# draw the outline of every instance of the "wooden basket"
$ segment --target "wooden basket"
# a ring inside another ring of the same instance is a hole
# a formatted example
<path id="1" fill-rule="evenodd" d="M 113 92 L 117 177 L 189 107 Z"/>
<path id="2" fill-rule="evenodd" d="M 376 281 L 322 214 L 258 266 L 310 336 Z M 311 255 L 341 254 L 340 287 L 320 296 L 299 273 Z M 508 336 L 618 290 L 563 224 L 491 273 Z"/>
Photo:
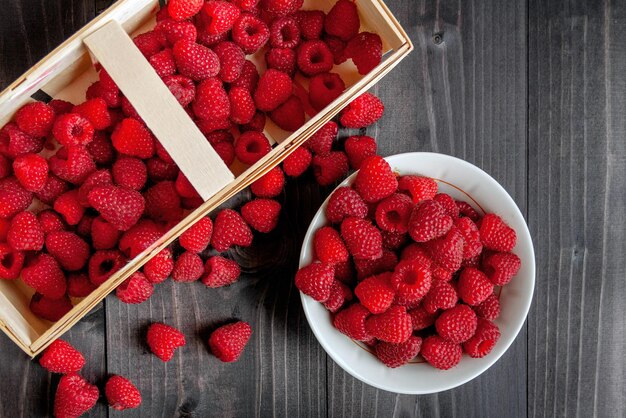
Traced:
<path id="1" fill-rule="evenodd" d="M 193 224 L 252 183 L 278 164 L 357 96 L 371 87 L 401 61 L 413 48 L 409 38 L 381 0 L 357 0 L 363 29 L 378 33 L 383 41 L 383 62 L 365 76 L 359 76 L 352 63 L 344 63 L 333 70 L 340 73 L 346 82 L 347 89 L 342 95 L 293 133 L 284 132 L 268 121 L 265 133 L 276 144 L 271 152 L 251 167 L 226 167 L 191 120 L 135 47 L 128 34 L 145 32 L 153 27 L 159 6 L 159 0 L 120 0 L 48 55 L 0 94 L 0 127 L 10 121 L 17 110 L 41 90 L 49 96 L 78 103 L 83 101 L 86 88 L 98 78 L 92 63 L 92 56 L 105 68 L 202 197 L 205 202 L 150 247 L 136 257 L 88 296 L 80 300 L 73 300 L 74 308 L 55 324 L 38 318 L 28 308 L 33 291 L 19 280 L 10 281 L 0 280 L 0 328 L 27 354 L 34 357 L 78 321 L 113 290 L 153 256 L 168 245 Z M 335 0 L 306 0 L 303 8 L 329 10 Z"/>

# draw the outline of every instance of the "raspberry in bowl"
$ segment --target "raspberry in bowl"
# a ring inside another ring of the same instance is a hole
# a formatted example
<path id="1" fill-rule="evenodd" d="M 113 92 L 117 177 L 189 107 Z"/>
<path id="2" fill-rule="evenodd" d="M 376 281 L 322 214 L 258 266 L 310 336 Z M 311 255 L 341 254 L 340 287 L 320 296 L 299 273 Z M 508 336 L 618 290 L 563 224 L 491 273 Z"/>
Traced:
<path id="1" fill-rule="evenodd" d="M 450 156 L 432 153 L 407 153 L 384 158 L 372 157 L 362 163 L 361 170 L 344 181 L 323 204 L 312 221 L 304 240 L 296 279 L 306 317 L 317 339 L 333 360 L 354 377 L 380 389 L 407 394 L 427 394 L 451 389 L 476 377 L 493 365 L 511 345 L 524 323 L 531 303 L 535 277 L 535 263 L 531 237 L 522 214 L 504 188 L 485 172 L 469 163 Z"/>

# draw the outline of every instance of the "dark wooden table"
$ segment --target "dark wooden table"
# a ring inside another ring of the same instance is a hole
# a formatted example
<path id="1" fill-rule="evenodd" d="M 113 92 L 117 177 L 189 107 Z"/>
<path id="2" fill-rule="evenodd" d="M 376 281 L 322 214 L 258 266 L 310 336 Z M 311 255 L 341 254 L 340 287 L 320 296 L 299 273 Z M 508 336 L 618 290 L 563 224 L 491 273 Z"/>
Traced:
<path id="1" fill-rule="evenodd" d="M 387 104 L 386 116 L 367 132 L 377 138 L 382 155 L 413 151 L 436 151 L 464 158 L 492 174 L 512 195 L 528 219 L 537 254 L 537 284 L 528 322 L 508 352 L 485 374 L 459 388 L 431 396 L 404 396 L 377 390 L 352 378 L 328 358 L 308 328 L 293 281 L 301 240 L 312 215 L 330 189 L 316 187 L 310 177 L 290 182 L 282 200 L 285 209 L 277 232 L 256 241 L 254 248 L 232 252 L 246 272 L 240 281 L 229 289 L 207 290 L 203 285 L 161 285 L 148 303 L 129 307 L 111 296 L 70 331 L 66 337 L 86 354 L 89 363 L 84 373 L 89 380 L 101 383 L 109 372 L 129 376 L 143 392 L 143 408 L 123 416 L 262 416 L 470 416 L 479 417 L 596 416 L 617 417 L 626 415 L 626 230 L 626 3 L 613 1 L 387 0 L 389 6 L 412 37 L 417 50 L 373 89 Z M 4 87 L 103 9 L 109 0 L 3 0 L 0 11 L 0 87 Z M 46 415 L 51 408 L 57 379 L 31 361 L 4 335 L 0 339 L 0 414 L 9 417 Z M 241 361 L 224 365 L 206 353 L 206 329 L 232 316 L 251 322 L 255 333 Z M 167 366 L 150 354 L 140 338 L 148 323 L 155 320 L 170 322 L 188 334 L 188 344 Z M 120 415 L 99 403 L 90 416 Z"/>

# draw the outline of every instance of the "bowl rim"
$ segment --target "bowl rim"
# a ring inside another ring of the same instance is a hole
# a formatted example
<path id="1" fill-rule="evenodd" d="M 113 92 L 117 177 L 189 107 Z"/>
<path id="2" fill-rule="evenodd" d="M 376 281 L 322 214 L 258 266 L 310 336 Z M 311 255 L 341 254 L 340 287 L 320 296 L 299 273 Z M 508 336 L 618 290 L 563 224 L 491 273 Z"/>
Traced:
<path id="1" fill-rule="evenodd" d="M 355 378 L 376 388 L 395 393 L 416 395 L 438 393 L 458 387 L 474 379 L 492 367 L 508 350 L 519 334 L 526 321 L 533 299 L 536 280 L 536 262 L 533 242 L 526 219 L 514 200 L 502 185 L 486 172 L 479 167 L 459 158 L 445 154 L 430 152 L 410 152 L 391 155 L 383 158 L 393 167 L 394 161 L 406 158 L 428 158 L 428 156 L 446 159 L 451 163 L 479 171 L 490 186 L 499 190 L 514 210 L 515 215 L 522 219 L 524 227 L 522 231 L 515 231 L 519 234 L 523 234 L 529 243 L 530 264 L 525 267 L 529 269 L 528 275 L 530 279 L 530 293 L 523 303 L 523 320 L 519 321 L 514 324 L 512 337 L 509 341 L 503 342 L 502 349 L 497 355 L 491 356 L 487 362 L 475 372 L 464 378 L 456 380 L 433 390 L 400 390 L 377 381 L 373 381 L 361 375 L 358 371 L 347 364 L 329 344 L 328 340 L 323 336 L 321 330 L 312 324 L 310 307 L 313 303 L 320 304 L 300 291 L 301 303 L 309 326 L 318 341 L 325 351 L 342 369 Z M 310 223 L 302 243 L 298 268 L 302 268 L 305 264 L 304 260 L 308 256 L 304 249 L 310 248 L 314 232 L 318 229 L 313 229 L 317 219 L 321 218 L 328 223 L 324 212 L 330 198 L 338 188 L 351 185 L 359 172 L 356 171 L 336 186 L 322 203 Z M 447 183 L 454 187 L 459 188 L 451 183 Z M 446 182 L 446 179 L 437 179 Z M 468 195 L 464 190 L 459 189 Z"/>

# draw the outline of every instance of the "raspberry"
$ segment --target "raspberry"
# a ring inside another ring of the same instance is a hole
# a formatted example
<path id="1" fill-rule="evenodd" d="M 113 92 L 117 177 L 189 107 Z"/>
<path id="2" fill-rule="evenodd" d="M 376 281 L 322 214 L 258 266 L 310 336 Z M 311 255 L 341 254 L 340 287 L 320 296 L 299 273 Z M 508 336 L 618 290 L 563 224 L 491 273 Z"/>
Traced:
<path id="1" fill-rule="evenodd" d="M 135 45 L 146 58 L 148 58 L 162 50 L 164 48 L 163 44 L 165 40 L 165 36 L 163 30 L 159 28 L 159 30 L 150 31 L 136 36 L 132 39 Z"/>
<path id="2" fill-rule="evenodd" d="M 67 227 L 65 223 L 61 218 L 60 215 L 51 209 L 49 209 L 39 212 L 37 216 L 42 229 L 45 235 L 53 232 L 65 230 Z M 0 236 L 1 239 L 1 233 Z"/>
<path id="3" fill-rule="evenodd" d="M 466 202 L 462 201 L 457 201 L 455 202 L 458 208 L 459 208 L 460 216 L 465 216 L 471 219 L 472 221 L 477 222 L 480 218 L 479 214 L 476 211 L 471 205 Z"/>
<path id="4" fill-rule="evenodd" d="M 59 231 L 48 234 L 45 239 L 46 249 L 66 271 L 76 271 L 82 269 L 85 265 L 90 255 L 90 249 L 88 244 L 82 239 L 74 233 L 65 231 Z"/>
<path id="5" fill-rule="evenodd" d="M 464 302 L 470 305 L 478 305 L 487 299 L 493 292 L 493 285 L 484 273 L 474 268 L 468 267 L 469 268 L 464 268 L 460 275 L 457 287 L 459 295 Z"/>
<path id="6" fill-rule="evenodd" d="M 91 157 L 95 163 L 103 165 L 107 165 L 113 162 L 114 156 L 114 150 L 112 144 L 110 140 L 104 133 L 100 132 L 96 132 L 93 139 L 86 147 L 87 152 Z"/>
<path id="7" fill-rule="evenodd" d="M 321 155 L 318 154 L 313 157 L 312 164 L 313 170 L 317 183 L 323 186 L 327 186 L 336 182 L 346 175 L 349 170 L 347 156 L 342 151 L 333 151 L 329 153 Z"/>
<path id="8" fill-rule="evenodd" d="M 379 230 L 367 220 L 351 217 L 347 217 L 341 224 L 341 235 L 349 251 L 354 258 L 369 259 L 375 259 L 382 256 L 382 237 Z"/>
<path id="9" fill-rule="evenodd" d="M 196 97 L 192 104 L 192 108 L 195 115 L 200 119 L 209 120 L 213 119 L 218 120 L 227 119 L 230 115 L 230 104 L 228 95 L 224 89 L 221 81 L 216 78 L 209 78 L 198 84 L 196 91 Z"/>
<path id="10" fill-rule="evenodd" d="M 78 235 L 84 239 L 88 239 L 91 235 L 91 231 L 92 223 L 96 216 L 90 214 L 86 214 L 86 215 L 82 217 L 80 221 L 76 226 L 75 230 Z"/>
<path id="11" fill-rule="evenodd" d="M 338 330 L 352 339 L 359 341 L 366 341 L 371 339 L 372 337 L 366 329 L 366 319 L 371 316 L 369 310 L 360 304 L 356 303 L 338 312 L 334 317 L 333 324 Z"/>
<path id="12" fill-rule="evenodd" d="M 352 292 L 346 285 L 339 281 L 335 279 L 331 288 L 330 296 L 323 304 L 329 311 L 333 313 L 338 311 L 346 302 L 352 300 Z"/>
<path id="13" fill-rule="evenodd" d="M 296 12 L 297 10 L 301 8 L 303 4 L 303 0 L 262 0 L 261 5 L 262 9 L 273 15 L 278 16 L 286 16 Z"/>
<path id="14" fill-rule="evenodd" d="M 147 168 L 148 174 L 149 179 L 155 182 L 159 182 L 167 180 L 175 180 L 179 172 L 179 170 L 176 164 L 167 162 L 155 157 L 148 160 L 146 164 Z"/>
<path id="15" fill-rule="evenodd" d="M 237 5 L 241 10 L 245 11 L 249 11 L 253 12 L 254 11 L 258 12 L 257 5 L 259 1 L 260 0 L 233 0 L 232 3 Z"/>
<path id="16" fill-rule="evenodd" d="M 280 17 L 273 21 L 270 28 L 270 43 L 273 48 L 287 48 L 292 49 L 298 46 L 300 42 L 300 29 L 295 19 L 291 17 Z"/>
<path id="17" fill-rule="evenodd" d="M 451 228 L 453 224 L 452 218 L 447 214 L 442 206 L 433 200 L 427 200 L 421 202 L 412 212 L 408 224 L 408 230 L 412 239 L 417 242 L 426 242 L 445 235 Z"/>
<path id="18" fill-rule="evenodd" d="M 435 323 L 435 316 L 427 312 L 421 305 L 407 312 L 411 317 L 413 329 L 415 331 L 419 331 L 428 327 Z"/>
<path id="19" fill-rule="evenodd" d="M 355 280 L 355 274 L 354 267 L 351 261 L 346 261 L 348 262 L 338 263 L 334 265 L 335 269 L 335 279 L 344 283 L 348 284 L 352 284 Z"/>
<path id="20" fill-rule="evenodd" d="M 382 55 L 382 42 L 380 36 L 374 33 L 368 32 L 361 32 L 348 41 L 345 49 L 345 53 L 347 57 L 352 59 L 357 68 L 359 74 L 364 75 L 368 73 L 381 63 Z"/>
<path id="21" fill-rule="evenodd" d="M 257 108 L 263 111 L 272 111 L 289 99 L 292 94 L 292 81 L 288 74 L 273 69 L 269 69 L 261 76 L 256 90 L 254 94 L 254 98 Z"/>
<path id="22" fill-rule="evenodd" d="M 427 249 L 434 263 L 447 270 L 453 272 L 457 271 L 460 267 L 462 261 L 464 240 L 461 234 L 456 228 L 452 228 L 447 234 L 440 238 L 427 242 Z"/>
<path id="23" fill-rule="evenodd" d="M 385 249 L 383 249 L 383 255 L 379 258 L 373 260 L 361 259 L 355 259 L 354 263 L 357 273 L 357 278 L 360 280 L 367 277 L 385 272 L 392 272 L 398 263 L 397 255 L 393 252 Z"/>
<path id="24" fill-rule="evenodd" d="M 17 112 L 15 116 L 16 123 L 20 130 L 29 135 L 35 137 L 45 137 L 50 133 L 55 119 L 55 110 L 50 106 L 41 102 L 33 102 L 22 106 Z"/>
<path id="25" fill-rule="evenodd" d="M 245 204 L 241 209 L 241 215 L 248 225 L 257 231 L 263 233 L 269 233 L 276 227 L 280 215 L 281 205 L 277 201 L 269 199 L 255 199 Z"/>
<path id="26" fill-rule="evenodd" d="M 303 42 L 298 48 L 297 53 L 297 64 L 299 69 L 307 76 L 313 76 L 317 74 L 330 72 L 334 64 L 334 61 L 332 53 L 324 42 L 320 40 L 311 40 Z"/>
<path id="27" fill-rule="evenodd" d="M 240 132 L 244 132 L 254 130 L 252 131 L 257 131 L 261 132 L 264 130 L 266 119 L 265 113 L 257 110 L 254 115 L 251 121 L 244 125 L 239 125 Z"/>
<path id="28" fill-rule="evenodd" d="M 230 117 L 233 122 L 237 124 L 245 124 L 250 122 L 255 115 L 256 109 L 253 99 L 249 91 L 244 88 L 238 87 L 230 88 L 228 95 L 230 103 Z"/>
<path id="29" fill-rule="evenodd" d="M 278 196 L 281 192 L 285 183 L 284 175 L 280 167 L 274 167 L 250 186 L 253 194 L 258 197 L 265 198 L 272 198 Z"/>
<path id="30" fill-rule="evenodd" d="M 313 243 L 317 259 L 324 263 L 333 264 L 349 261 L 349 254 L 347 249 L 337 230 L 331 227 L 321 227 L 314 235 Z"/>
<path id="31" fill-rule="evenodd" d="M 347 138 L 344 145 L 346 153 L 347 153 L 351 167 L 356 170 L 360 169 L 362 162 L 369 157 L 376 155 L 377 147 L 375 139 L 368 136 L 352 136 Z"/>
<path id="32" fill-rule="evenodd" d="M 78 197 L 78 191 L 75 189 L 64 193 L 55 200 L 53 207 L 56 212 L 62 215 L 65 222 L 70 225 L 78 225 L 83 217 L 85 209 L 80 203 Z"/>
<path id="33" fill-rule="evenodd" d="M 426 312 L 433 315 L 439 309 L 449 309 L 453 307 L 457 304 L 458 298 L 457 293 L 453 286 L 448 282 L 444 281 L 434 282 L 430 290 L 424 298 L 423 301 L 423 307 Z"/>
<path id="34" fill-rule="evenodd" d="M 113 179 L 118 186 L 136 190 L 141 190 L 147 181 L 147 169 L 145 164 L 139 159 L 131 157 L 119 158 L 112 166 L 112 171 Z"/>
<path id="35" fill-rule="evenodd" d="M 29 308 L 33 314 L 40 318 L 53 322 L 60 320 L 65 315 L 73 308 L 73 306 L 69 298 L 66 296 L 56 299 L 46 297 L 39 293 L 35 293 L 32 297 L 29 306 Z"/>
<path id="36" fill-rule="evenodd" d="M 142 123 L 135 119 L 131 118 L 127 118 L 118 124 L 111 136 L 113 147 L 119 152 L 128 156 L 132 156 L 145 159 L 152 157 L 155 152 L 154 138 L 147 128 Z"/>
<path id="37" fill-rule="evenodd" d="M 210 218 L 206 217 L 200 220 L 181 235 L 179 239 L 179 242 L 182 247 L 188 251 L 199 253 L 205 250 L 210 242 L 213 230 L 213 224 Z"/>
<path id="38" fill-rule="evenodd" d="M 483 318 L 490 320 L 494 320 L 498 318 L 500 314 L 501 309 L 499 299 L 495 294 L 491 294 L 481 303 L 473 308 L 476 313 L 478 317 Z"/>
<path id="39" fill-rule="evenodd" d="M 163 361 L 167 362 L 172 359 L 175 350 L 180 347 L 185 346 L 186 342 L 184 334 L 172 327 L 162 323 L 152 323 L 147 332 L 147 343 L 151 351 L 159 358 Z"/>
<path id="40" fill-rule="evenodd" d="M 169 76 L 171 76 L 176 73 L 177 69 L 174 57 L 172 50 L 168 48 L 153 55 L 149 58 L 149 62 L 156 72 L 159 77 L 163 78 Z"/>
<path id="41" fill-rule="evenodd" d="M 324 27 L 327 34 L 338 37 L 343 40 L 347 41 L 354 37 L 358 33 L 360 26 L 360 20 L 358 14 L 357 7 L 354 2 L 347 0 L 338 0 L 332 8 L 327 14 Z"/>
<path id="42" fill-rule="evenodd" d="M 90 281 L 95 285 L 99 286 L 126 264 L 126 260 L 122 254 L 116 250 L 101 250 L 94 253 L 89 260 L 88 265 L 88 272 Z"/>
<path id="43" fill-rule="evenodd" d="M 320 111 L 341 95 L 345 89 L 345 83 L 337 73 L 321 73 L 313 76 L 310 81 L 309 88 L 309 102 L 315 110 Z"/>
<path id="44" fill-rule="evenodd" d="M 371 125 L 376 122 L 382 117 L 384 110 L 384 106 L 379 98 L 370 93 L 365 93 L 355 99 L 345 108 L 340 112 L 340 121 L 343 126 L 349 128 L 362 128 Z"/>
<path id="45" fill-rule="evenodd" d="M 105 387 L 105 394 L 110 407 L 116 410 L 123 410 L 136 408 L 141 404 L 142 400 L 140 392 L 130 380 L 118 375 L 113 375 L 107 380 Z M 171 10 L 172 1 L 168 4 Z"/>
<path id="46" fill-rule="evenodd" d="M 396 178 L 389 165 L 381 156 L 373 156 L 363 161 L 360 169 L 357 174 L 354 185 L 356 190 L 366 202 L 370 203 L 377 202 L 391 195 L 396 191 L 398 183 Z"/>
<path id="47" fill-rule="evenodd" d="M 19 213 L 12 219 L 7 236 L 7 242 L 15 251 L 37 251 L 43 249 L 44 237 L 44 232 L 36 216 L 31 212 L 25 211 Z"/>
<path id="48" fill-rule="evenodd" d="M 74 106 L 72 103 L 63 100 L 57 99 L 52 99 L 48 104 L 54 111 L 56 115 L 62 115 L 60 114 L 70 113 Z"/>
<path id="49" fill-rule="evenodd" d="M 477 317 L 475 313 L 469 306 L 460 304 L 443 312 L 436 320 L 435 325 L 438 334 L 445 339 L 454 343 L 461 343 L 466 341 L 473 336 L 476 330 L 477 322 Z"/>
<path id="50" fill-rule="evenodd" d="M 68 147 L 73 146 L 84 146 L 92 140 L 94 135 L 94 127 L 88 119 L 76 113 L 60 115 L 56 120 L 53 127 L 53 134 L 56 140 L 61 144 Z"/>
<path id="51" fill-rule="evenodd" d="M 44 296 L 51 299 L 58 299 L 65 295 L 66 289 L 66 283 L 65 276 L 59 265 L 53 257 L 47 254 L 42 253 L 28 263 L 26 265 L 22 271 L 22 280 L 29 286 L 33 288 Z"/>
<path id="52" fill-rule="evenodd" d="M 300 128 L 305 122 L 305 118 L 304 107 L 301 100 L 296 95 L 292 96 L 285 102 L 272 111 L 269 116 L 276 125 L 283 130 L 293 132 Z"/>
<path id="53" fill-rule="evenodd" d="M 31 203 L 33 198 L 32 193 L 21 187 L 17 180 L 13 177 L 11 177 L 0 180 L 0 218 L 10 218 L 16 214 L 28 208 Z"/>
<path id="54" fill-rule="evenodd" d="M 242 13 L 238 20 L 234 24 L 232 30 L 232 38 L 235 43 L 239 45 L 245 54 L 253 54 L 266 44 L 270 36 L 270 32 L 268 27 L 263 21 L 249 13 Z"/>
<path id="55" fill-rule="evenodd" d="M 346 217 L 365 218 L 368 211 L 365 203 L 358 193 L 349 187 L 339 187 L 330 197 L 325 210 L 326 216 L 331 223 L 341 223 Z"/>
<path id="56" fill-rule="evenodd" d="M 483 247 L 480 238 L 480 234 L 478 228 L 470 218 L 465 217 L 455 219 L 454 224 L 461 233 L 464 239 L 463 255 L 463 259 L 470 259 L 477 256 L 482 253 Z"/>
<path id="57" fill-rule="evenodd" d="M 235 144 L 235 154 L 242 163 L 252 165 L 258 161 L 271 151 L 271 146 L 268 139 L 262 132 L 248 131 L 240 135 Z"/>
<path id="58" fill-rule="evenodd" d="M 145 124 L 145 122 L 141 117 L 132 104 L 126 97 L 122 97 L 121 102 L 122 100 L 122 107 L 121 105 L 123 115 L 129 118 L 135 119 Z"/>
<path id="59" fill-rule="evenodd" d="M 395 344 L 383 342 L 378 343 L 375 347 L 375 353 L 379 360 L 381 360 L 387 367 L 396 368 L 406 364 L 410 360 L 417 356 L 421 347 L 422 341 L 421 337 L 411 336 L 404 342 L 399 344 Z"/>
<path id="60" fill-rule="evenodd" d="M 183 210 L 181 206 L 181 200 L 176 190 L 174 182 L 170 181 L 164 181 L 156 184 L 150 188 L 144 193 L 145 203 L 145 214 L 154 220 L 159 221 L 172 221 L 176 222 L 183 218 Z"/>
<path id="61" fill-rule="evenodd" d="M 326 16 L 324 12 L 319 10 L 300 10 L 295 14 L 295 18 L 298 23 L 301 35 L 305 40 L 320 39 L 324 27 L 324 21 Z"/>
<path id="62" fill-rule="evenodd" d="M 390 274 L 388 273 L 384 273 L 377 276 L 372 276 L 365 279 L 358 284 L 355 289 L 355 294 L 358 298 L 361 304 L 367 308 L 372 314 L 380 314 L 386 311 L 391 305 L 394 299 L 395 292 L 389 280 Z"/>
<path id="63" fill-rule="evenodd" d="M 58 150 L 56 154 L 49 159 L 48 164 L 52 173 L 61 179 L 76 185 L 83 183 L 88 176 L 96 170 L 96 166 L 90 154 L 83 147 L 71 147 L 69 148 L 62 148 Z"/>
<path id="64" fill-rule="evenodd" d="M 88 275 L 84 273 L 77 273 L 75 274 L 71 274 L 68 276 L 68 280 L 67 284 L 68 288 L 68 296 L 75 298 L 82 298 L 87 296 L 97 288 L 89 281 Z"/>
<path id="65" fill-rule="evenodd" d="M 293 177 L 298 177 L 304 173 L 308 168 L 311 164 L 312 160 L 312 156 L 310 152 L 306 148 L 302 147 L 297 147 L 283 162 L 283 169 L 286 175 Z"/>
<path id="66" fill-rule="evenodd" d="M 219 212 L 215 220 L 211 244 L 218 252 L 224 252 L 234 245 L 246 247 L 251 245 L 253 236 L 249 227 L 239 213 L 231 209 L 225 209 Z"/>
<path id="67" fill-rule="evenodd" d="M 212 47 L 216 45 L 221 42 L 228 41 L 229 39 L 230 32 L 224 32 L 220 34 L 215 35 L 208 32 L 207 27 L 208 23 L 208 19 L 204 19 L 201 14 L 195 21 L 198 31 L 197 38 L 197 42 L 207 47 Z"/>
<path id="68" fill-rule="evenodd" d="M 157 23 L 154 30 L 160 34 L 162 47 L 171 47 L 180 41 L 190 42 L 192 43 L 196 41 L 197 37 L 197 30 L 191 21 L 183 21 L 179 22 L 172 19 L 166 19 Z M 160 52 L 159 48 L 156 52 Z"/>
<path id="69" fill-rule="evenodd" d="M 489 354 L 499 339 L 500 337 L 500 332 L 497 326 L 487 319 L 479 318 L 475 334 L 463 344 L 463 349 L 470 357 L 477 358 L 481 358 Z"/>
<path id="70" fill-rule="evenodd" d="M 77 198 L 79 203 L 86 208 L 90 206 L 88 199 L 89 192 L 95 187 L 113 185 L 113 180 L 111 174 L 109 170 L 104 169 L 102 170 L 96 171 L 90 174 L 80 186 L 78 190 Z"/>
<path id="71" fill-rule="evenodd" d="M 112 122 L 110 113 L 109 113 L 106 101 L 101 98 L 96 98 L 85 101 L 85 102 L 74 107 L 72 112 L 77 114 L 88 120 L 95 130 L 104 130 L 108 128 Z"/>
<path id="72" fill-rule="evenodd" d="M 411 336 L 412 330 L 411 316 L 406 311 L 406 307 L 395 305 L 392 306 L 383 313 L 377 315 L 373 315 L 366 320 L 365 326 L 368 333 L 379 340 L 390 343 L 401 343 L 406 341 Z"/>
<path id="73" fill-rule="evenodd" d="M 201 18 L 205 24 L 204 28 L 209 35 L 217 35 L 225 32 L 231 29 L 240 16 L 240 9 L 235 5 L 226 1 L 213 0 L 205 3 L 202 11 Z"/>
<path id="74" fill-rule="evenodd" d="M 140 304 L 149 299 L 152 294 L 154 289 L 152 283 L 148 281 L 143 273 L 139 272 L 135 272 L 127 279 L 117 287 L 116 292 L 118 299 L 127 304 Z"/>
<path id="75" fill-rule="evenodd" d="M 162 250 L 144 265 L 143 271 L 147 279 L 152 283 L 161 283 L 169 277 L 174 267 L 174 262 L 172 252 L 168 247 Z"/>
<path id="76" fill-rule="evenodd" d="M 62 194 L 68 190 L 68 185 L 57 177 L 53 175 L 49 175 L 46 183 L 42 189 L 36 193 L 37 198 L 43 203 L 50 205 Z M 2 205 L 2 198 L 0 197 L 0 209 Z M 0 183 L 0 190 L 2 189 L 1 182 Z M 0 192 L 0 196 L 2 195 Z M 0 213 L 0 217 L 2 216 Z"/>
<path id="77" fill-rule="evenodd" d="M 245 54 L 237 44 L 227 41 L 223 41 L 214 46 L 213 49 L 219 60 L 220 64 L 219 78 L 223 81 L 229 83 L 238 79 L 241 75 L 245 60 Z M 220 3 L 213 1 L 207 4 L 216 3 Z M 230 3 L 223 2 L 223 3 L 230 4 Z"/>
<path id="78" fill-rule="evenodd" d="M 184 76 L 197 81 L 203 80 L 211 77 L 215 77 L 220 71 L 220 62 L 218 56 L 210 49 L 193 41 L 185 40 L 179 40 L 174 45 L 172 50 L 175 62 L 179 73 Z"/>
<path id="79" fill-rule="evenodd" d="M 99 397 L 99 392 L 97 386 L 90 384 L 80 376 L 76 374 L 69 374 L 61 377 L 56 391 L 54 403 L 54 417 L 79 417 L 94 407 Z"/>
<path id="80" fill-rule="evenodd" d="M 414 203 L 418 203 L 424 200 L 432 200 L 437 193 L 438 185 L 432 178 L 410 175 L 399 177 L 398 187 L 400 191 L 407 192 L 412 199 Z"/>
<path id="81" fill-rule="evenodd" d="M 209 338 L 208 343 L 212 353 L 223 362 L 233 362 L 238 360 L 242 353 L 252 333 L 250 325 L 245 322 L 239 321 L 237 322 L 221 326 L 212 332 Z"/>
<path id="82" fill-rule="evenodd" d="M 296 66 L 296 54 L 294 50 L 286 48 L 272 48 L 266 52 L 265 58 L 268 68 L 277 70 L 291 75 L 295 72 Z"/>
<path id="83" fill-rule="evenodd" d="M 102 217 L 120 230 L 123 231 L 130 229 L 139 219 L 143 213 L 145 204 L 144 199 L 141 194 L 134 190 L 113 186 L 102 186 L 92 189 L 89 194 L 88 198 L 90 205 L 99 212 Z"/>
<path id="84" fill-rule="evenodd" d="M 240 274 L 240 267 L 235 261 L 219 256 L 213 256 L 208 259 L 204 266 L 204 273 L 201 279 L 202 283 L 211 288 L 215 288 L 229 285 L 235 282 L 238 278 Z"/>
<path id="85" fill-rule="evenodd" d="M 331 151 L 333 142 L 336 139 L 338 131 L 338 126 L 334 121 L 329 121 L 310 137 L 304 144 L 313 154 L 326 154 Z"/>
<path id="86" fill-rule="evenodd" d="M 236 87 L 241 87 L 246 89 L 251 92 L 251 93 L 255 91 L 260 77 L 257 69 L 255 65 L 250 60 L 246 60 L 243 65 L 240 77 L 236 80 L 231 83 L 230 86 L 231 88 Z"/>
<path id="87" fill-rule="evenodd" d="M 434 196 L 433 200 L 440 204 L 444 209 L 447 214 L 455 221 L 459 216 L 459 210 L 453 198 L 447 194 L 443 193 L 439 193 Z"/>
<path id="88" fill-rule="evenodd" d="M 12 172 L 12 162 L 6 157 L 0 154 L 0 179 L 2 179 L 8 177 Z"/>
<path id="89" fill-rule="evenodd" d="M 119 107 L 121 104 L 121 97 L 119 89 L 116 87 L 111 89 L 105 87 L 101 81 L 97 81 L 92 84 L 86 91 L 86 99 L 89 100 L 96 98 L 101 98 L 106 101 L 108 107 L 113 108 Z"/>
<path id="90" fill-rule="evenodd" d="M 345 53 L 346 42 L 337 37 L 326 35 L 322 38 L 326 43 L 329 49 L 333 55 L 335 65 L 339 65 L 347 61 L 347 57 Z"/>
<path id="91" fill-rule="evenodd" d="M 408 231 L 408 223 L 414 206 L 410 198 L 405 195 L 396 193 L 382 200 L 376 207 L 376 223 L 382 230 L 404 234 Z"/>
<path id="92" fill-rule="evenodd" d="M 178 21 L 180 21 L 188 19 L 199 13 L 202 8 L 204 4 L 204 0 L 170 0 L 167 6 L 167 14 L 172 18 Z"/>
<path id="93" fill-rule="evenodd" d="M 85 357 L 69 343 L 61 339 L 57 339 L 51 343 L 49 347 L 45 349 L 39 361 L 40 365 L 52 373 L 69 374 L 78 372 L 85 364 Z"/>
<path id="94" fill-rule="evenodd" d="M 512 253 L 506 253 L 488 253 L 483 259 L 482 264 L 483 270 L 493 284 L 497 286 L 503 286 L 510 282 L 513 277 L 517 274 L 521 266 L 521 261 L 518 256 Z"/>
<path id="95" fill-rule="evenodd" d="M 509 252 L 516 246 L 516 232 L 502 220 L 502 218 L 495 214 L 486 214 L 480 222 L 480 232 L 481 240 L 485 248 L 496 251 Z"/>
<path id="96" fill-rule="evenodd" d="M 193 186 L 185 176 L 182 172 L 179 172 L 175 182 L 175 188 L 178 194 L 183 198 L 198 198 L 199 195 Z"/>
<path id="97" fill-rule="evenodd" d="M 433 281 L 450 281 L 452 278 L 453 272 L 436 264 L 432 265 L 432 273 Z"/>
<path id="98" fill-rule="evenodd" d="M 213 147 L 224 163 L 229 166 L 234 162 L 235 158 L 235 152 L 233 144 L 224 142 L 213 145 Z"/>
<path id="99" fill-rule="evenodd" d="M 391 277 L 391 283 L 397 294 L 397 298 L 405 304 L 413 304 L 421 300 L 427 294 L 431 287 L 431 274 L 430 270 L 418 261 L 414 260 L 404 260 L 397 264 Z"/>
<path id="100" fill-rule="evenodd" d="M 334 269 L 332 265 L 327 263 L 314 263 L 307 266 L 300 268 L 296 274 L 295 279 L 295 285 L 301 292 L 320 302 L 326 301 L 330 296 L 331 290 L 334 280 Z"/>
<path id="101" fill-rule="evenodd" d="M 163 81 L 182 107 L 185 107 L 194 101 L 196 94 L 196 87 L 194 83 L 190 78 L 179 75 L 172 75 L 164 78 Z"/>
<path id="102" fill-rule="evenodd" d="M 445 370 L 449 369 L 455 366 L 460 362 L 462 355 L 462 350 L 461 346 L 452 342 L 448 341 L 437 335 L 433 335 L 428 337 L 423 341 L 421 349 L 421 354 L 429 364 L 438 369 Z"/>
<path id="103" fill-rule="evenodd" d="M 24 154 L 31 153 L 38 153 L 43 150 L 44 138 L 35 138 L 23 132 L 13 123 L 9 123 L 0 130 L 0 153 L 12 159 Z"/>

